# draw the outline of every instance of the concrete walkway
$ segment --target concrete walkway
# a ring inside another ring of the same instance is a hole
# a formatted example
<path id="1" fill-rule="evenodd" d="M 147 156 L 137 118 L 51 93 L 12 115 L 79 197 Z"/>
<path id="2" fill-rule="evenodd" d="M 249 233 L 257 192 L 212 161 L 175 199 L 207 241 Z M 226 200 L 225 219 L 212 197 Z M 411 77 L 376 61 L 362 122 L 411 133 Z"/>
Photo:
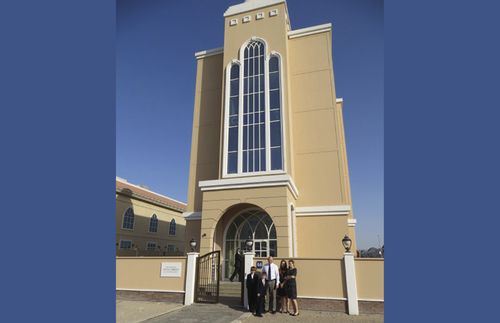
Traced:
<path id="1" fill-rule="evenodd" d="M 379 323 L 384 323 L 384 316 L 380 314 L 375 314 L 352 316 L 343 313 L 335 312 L 313 311 L 301 310 L 299 316 L 294 317 L 288 314 L 279 314 L 281 313 L 271 314 L 267 313 L 260 317 L 251 316 L 243 320 L 243 323 L 265 322 L 280 323 L 289 322 L 297 323 L 301 322 L 306 323 L 312 322 L 317 323 Z"/>
<path id="2" fill-rule="evenodd" d="M 204 323 L 229 323 L 239 319 L 242 315 L 246 313 L 242 308 L 232 307 L 222 304 L 195 304 L 183 307 L 182 309 L 168 313 L 146 321 L 148 323 L 178 322 L 181 323 L 193 323 L 197 322 Z"/>
<path id="3" fill-rule="evenodd" d="M 182 304 L 174 303 L 159 302 L 141 301 L 116 300 L 116 323 L 132 323 L 143 322 L 147 320 L 172 311 L 182 308 Z"/>
<path id="4" fill-rule="evenodd" d="M 380 314 L 376 314 L 353 316 L 338 312 L 312 311 L 302 310 L 299 316 L 295 317 L 285 314 L 278 313 L 274 314 L 267 313 L 262 317 L 256 317 L 245 311 L 239 306 L 219 304 L 194 304 L 187 307 L 177 303 L 157 302 L 135 301 L 117 300 L 117 323 L 134 323 L 138 322 L 151 323 L 177 322 L 182 323 L 246 323 L 263 322 L 282 323 L 316 322 L 321 323 L 331 322 L 346 323 L 384 323 L 384 316 Z"/>

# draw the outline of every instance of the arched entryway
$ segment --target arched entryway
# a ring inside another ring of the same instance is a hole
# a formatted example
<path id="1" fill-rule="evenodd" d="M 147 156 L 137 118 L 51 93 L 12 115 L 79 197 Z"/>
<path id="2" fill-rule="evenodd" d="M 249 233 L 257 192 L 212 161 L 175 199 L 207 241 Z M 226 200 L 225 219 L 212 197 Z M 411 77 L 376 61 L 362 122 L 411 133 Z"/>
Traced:
<path id="1" fill-rule="evenodd" d="M 245 243 L 247 239 L 253 240 L 253 249 L 256 257 L 276 256 L 277 252 L 277 242 L 276 229 L 270 215 L 260 208 L 256 207 L 250 207 L 244 209 L 233 216 L 225 227 L 223 247 L 224 269 L 224 278 L 228 278 L 234 270 L 234 261 L 237 248 L 245 249 Z"/>

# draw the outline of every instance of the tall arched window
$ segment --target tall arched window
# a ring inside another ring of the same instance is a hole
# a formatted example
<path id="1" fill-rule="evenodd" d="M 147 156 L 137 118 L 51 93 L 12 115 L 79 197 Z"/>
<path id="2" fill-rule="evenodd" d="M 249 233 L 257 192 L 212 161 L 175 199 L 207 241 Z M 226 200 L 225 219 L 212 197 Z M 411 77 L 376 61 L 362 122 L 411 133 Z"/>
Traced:
<path id="1" fill-rule="evenodd" d="M 265 42 L 254 38 L 241 48 L 240 61 L 235 60 L 227 67 L 226 76 L 226 106 L 224 174 L 242 174 L 279 171 L 284 170 L 282 130 L 282 90 L 280 65 L 280 55 L 275 53 L 268 57 Z"/>
<path id="2" fill-rule="evenodd" d="M 272 55 L 269 61 L 269 95 L 270 101 L 269 105 L 270 117 L 270 138 L 271 160 L 271 170 L 280 170 L 283 168 L 282 155 L 282 135 L 281 131 L 282 127 L 281 104 L 281 93 L 280 66 L 279 57 L 276 55 Z"/>
<path id="3" fill-rule="evenodd" d="M 134 213 L 132 208 L 128 208 L 123 217 L 122 228 L 124 229 L 128 229 L 133 230 L 134 226 L 134 217 L 135 219 Z"/>
<path id="4" fill-rule="evenodd" d="M 158 229 L 158 220 L 156 214 L 153 214 L 150 220 L 149 231 L 150 232 L 156 233 Z"/>
<path id="5" fill-rule="evenodd" d="M 265 47 L 263 43 L 259 41 L 250 41 L 244 51 L 243 103 L 243 136 L 242 159 L 242 170 L 244 173 L 253 172 L 257 172 L 266 170 L 266 160 L 265 121 L 265 73 L 264 69 L 265 53 Z"/>
<path id="6" fill-rule="evenodd" d="M 238 128 L 239 122 L 239 82 L 240 66 L 237 64 L 232 64 L 230 73 L 229 114 L 228 137 L 228 155 L 227 174 L 236 173 L 238 170 Z"/>
<path id="7" fill-rule="evenodd" d="M 176 224 L 175 219 L 173 219 L 170 221 L 169 230 L 169 235 L 175 235 L 176 233 Z"/>

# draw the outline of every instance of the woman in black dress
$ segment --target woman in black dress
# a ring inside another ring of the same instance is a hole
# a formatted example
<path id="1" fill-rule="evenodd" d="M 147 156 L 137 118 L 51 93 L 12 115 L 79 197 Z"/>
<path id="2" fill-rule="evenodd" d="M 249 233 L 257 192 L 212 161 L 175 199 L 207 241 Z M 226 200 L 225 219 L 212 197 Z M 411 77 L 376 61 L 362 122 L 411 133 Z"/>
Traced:
<path id="1" fill-rule="evenodd" d="M 280 297 L 280 313 L 288 313 L 289 311 L 289 306 L 287 298 L 287 292 L 285 284 L 285 278 L 287 275 L 288 269 L 286 260 L 282 259 L 280 263 L 279 269 L 280 283 L 277 292 L 278 297 Z"/>
<path id="2" fill-rule="evenodd" d="M 293 260 L 289 260 L 288 265 L 288 270 L 286 278 L 286 283 L 287 295 L 288 299 L 292 302 L 294 313 L 290 313 L 290 315 L 294 316 L 298 316 L 299 312 L 297 300 L 297 291 L 296 280 L 297 270 L 295 267 L 294 261 Z"/>

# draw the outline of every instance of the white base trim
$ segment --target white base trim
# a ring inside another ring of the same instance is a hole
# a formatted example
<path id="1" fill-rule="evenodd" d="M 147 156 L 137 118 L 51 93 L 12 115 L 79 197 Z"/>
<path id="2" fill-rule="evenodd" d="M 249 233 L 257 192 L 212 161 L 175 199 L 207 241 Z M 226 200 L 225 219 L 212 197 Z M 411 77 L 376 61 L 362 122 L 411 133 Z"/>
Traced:
<path id="1" fill-rule="evenodd" d="M 185 212 L 181 215 L 186 219 L 184 220 L 200 220 L 201 218 L 201 212 Z"/>
<path id="2" fill-rule="evenodd" d="M 331 31 L 332 29 L 332 24 L 330 23 L 326 23 L 328 24 L 323 24 L 309 27 L 295 30 L 292 30 L 288 32 L 288 38 L 291 39 L 295 38 L 314 34 Z"/>
<path id="3" fill-rule="evenodd" d="M 316 296 L 307 296 L 297 295 L 298 298 L 315 299 L 335 300 L 339 300 L 346 301 L 347 299 L 348 298 L 340 297 L 334 297 Z"/>
<path id="4" fill-rule="evenodd" d="M 296 207 L 295 212 L 296 216 L 308 216 L 329 215 L 327 216 L 334 215 L 348 215 L 351 210 L 351 205 L 331 205 L 329 206 L 322 206 L 300 207 Z"/>
<path id="5" fill-rule="evenodd" d="M 117 291 L 130 291 L 149 292 L 156 292 L 175 293 L 185 293 L 185 291 L 177 290 L 165 290 L 147 289 L 138 289 L 120 288 L 116 288 Z"/>
<path id="6" fill-rule="evenodd" d="M 233 178 L 227 178 L 216 180 L 212 180 L 200 181 L 199 184 L 201 191 L 207 191 L 231 189 L 242 188 L 255 188 L 262 187 L 283 186 L 287 186 L 295 197 L 297 199 L 299 194 L 293 179 L 289 175 L 283 174 L 285 175 L 269 175 L 245 177 Z"/>
<path id="7" fill-rule="evenodd" d="M 373 302 L 382 302 L 383 304 L 384 300 L 385 299 L 366 299 L 358 298 L 358 301 Z"/>

